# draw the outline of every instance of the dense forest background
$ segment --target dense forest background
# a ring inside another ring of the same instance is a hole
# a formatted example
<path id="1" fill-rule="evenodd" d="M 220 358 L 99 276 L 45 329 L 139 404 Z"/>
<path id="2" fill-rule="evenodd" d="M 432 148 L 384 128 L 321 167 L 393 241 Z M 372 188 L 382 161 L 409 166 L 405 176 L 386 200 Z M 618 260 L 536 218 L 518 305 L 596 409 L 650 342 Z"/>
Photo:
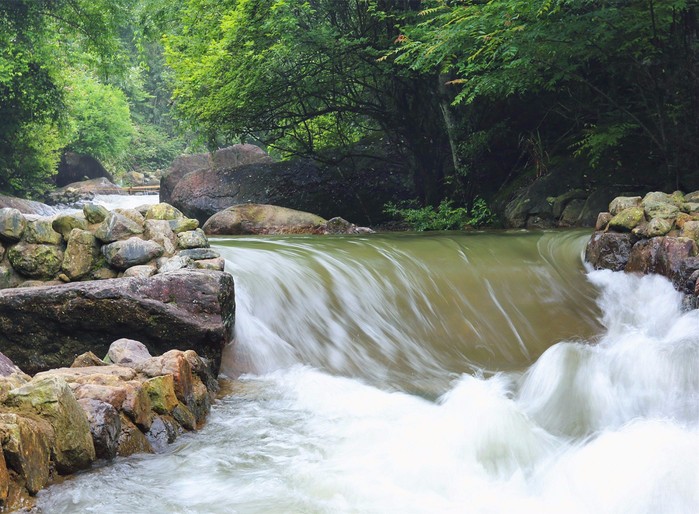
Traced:
<path id="1" fill-rule="evenodd" d="M 60 156 L 66 149 L 99 157 L 113 172 L 165 168 L 177 154 L 239 142 L 256 142 L 277 158 L 349 155 L 360 141 L 382 140 L 398 147 L 412 166 L 418 205 L 436 205 L 445 199 L 466 206 L 479 197 L 487 200 L 557 169 L 582 169 L 590 181 L 660 189 L 687 188 L 698 181 L 699 159 L 699 25 L 697 0 L 194 0 L 3 0 L 0 4 L 0 192 L 36 197 L 49 189 Z"/>

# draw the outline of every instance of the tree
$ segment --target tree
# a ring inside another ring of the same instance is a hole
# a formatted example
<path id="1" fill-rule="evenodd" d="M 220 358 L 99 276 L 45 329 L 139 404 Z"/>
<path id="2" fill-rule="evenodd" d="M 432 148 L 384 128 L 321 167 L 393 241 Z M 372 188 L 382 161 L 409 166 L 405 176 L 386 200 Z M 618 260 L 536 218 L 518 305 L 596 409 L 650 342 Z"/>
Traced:
<path id="1" fill-rule="evenodd" d="M 420 1 L 317 0 L 309 2 L 294 2 L 282 0 L 187 0 L 178 15 L 180 31 L 165 35 L 166 59 L 175 72 L 174 102 L 178 113 L 203 130 L 212 147 L 222 136 L 225 141 L 248 138 L 261 141 L 286 155 L 310 155 L 326 148 L 336 148 L 338 154 L 346 155 L 360 138 L 385 133 L 396 144 L 404 146 L 414 163 L 416 188 L 425 202 L 437 204 L 442 197 L 446 171 L 452 164 L 435 77 L 397 65 L 384 57 L 401 36 L 397 26 L 400 21 L 416 14 Z"/>

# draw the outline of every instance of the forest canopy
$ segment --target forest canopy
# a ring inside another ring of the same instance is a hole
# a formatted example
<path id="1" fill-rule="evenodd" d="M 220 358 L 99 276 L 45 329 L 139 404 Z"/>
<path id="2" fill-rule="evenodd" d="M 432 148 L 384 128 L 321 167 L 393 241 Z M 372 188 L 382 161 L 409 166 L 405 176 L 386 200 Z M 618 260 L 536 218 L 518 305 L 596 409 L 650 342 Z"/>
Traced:
<path id="1" fill-rule="evenodd" d="M 184 130 L 190 130 L 211 148 L 239 141 L 260 143 L 280 158 L 348 153 L 358 141 L 383 138 L 400 147 L 411 164 L 420 204 L 438 205 L 443 199 L 467 204 L 478 196 L 489 198 L 517 179 L 544 175 L 552 165 L 572 159 L 584 164 L 598 180 L 631 181 L 654 187 L 681 187 L 684 176 L 699 170 L 699 29 L 697 0 L 159 0 L 9 0 L 0 6 L 0 191 L 38 191 L 52 173 L 59 153 L 68 148 L 89 152 L 127 168 L 143 161 L 159 167 L 185 146 Z M 123 153 L 130 140 L 138 152 Z"/>

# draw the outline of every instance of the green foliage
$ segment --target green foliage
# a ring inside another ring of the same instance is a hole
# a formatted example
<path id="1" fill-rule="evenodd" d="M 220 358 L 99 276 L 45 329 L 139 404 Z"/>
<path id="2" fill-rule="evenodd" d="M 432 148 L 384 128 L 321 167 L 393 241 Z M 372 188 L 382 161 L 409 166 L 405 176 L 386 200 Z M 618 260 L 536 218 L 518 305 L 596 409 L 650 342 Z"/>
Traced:
<path id="1" fill-rule="evenodd" d="M 470 211 L 463 207 L 454 207 L 452 201 L 444 200 L 436 207 L 429 206 L 418 208 L 405 205 L 399 206 L 391 202 L 385 206 L 385 212 L 390 215 L 402 220 L 409 224 L 414 231 L 451 230 L 461 230 L 468 226 L 477 227 L 493 224 L 496 219 L 483 199 L 477 197 Z"/>
<path id="2" fill-rule="evenodd" d="M 65 91 L 66 114 L 69 126 L 67 149 L 80 153 L 94 156 L 103 161 L 113 161 L 123 156 L 128 149 L 133 133 L 129 107 L 125 94 L 114 86 L 102 84 L 95 78 L 87 74 L 75 73 L 69 78 Z"/>

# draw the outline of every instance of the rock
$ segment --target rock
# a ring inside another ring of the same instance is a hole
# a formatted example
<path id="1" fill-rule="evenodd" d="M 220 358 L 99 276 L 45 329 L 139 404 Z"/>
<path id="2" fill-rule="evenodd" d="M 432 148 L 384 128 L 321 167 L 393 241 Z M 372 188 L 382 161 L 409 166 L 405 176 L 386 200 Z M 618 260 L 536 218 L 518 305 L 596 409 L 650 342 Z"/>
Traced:
<path id="1" fill-rule="evenodd" d="M 150 240 L 161 240 L 168 239 L 174 246 L 176 243 L 177 237 L 170 225 L 170 221 L 166 220 L 160 220 L 150 219 L 145 221 L 144 228 L 144 236 Z"/>
<path id="2" fill-rule="evenodd" d="M 68 474 L 88 467 L 95 458 L 95 451 L 90 433 L 90 428 L 85 415 L 65 381 L 57 377 L 36 377 L 29 382 L 9 392 L 5 404 L 11 407 L 32 411 L 48 421 L 54 430 L 52 452 L 57 471 L 62 474 Z"/>
<path id="3" fill-rule="evenodd" d="M 77 280 L 86 276 L 96 265 L 99 254 L 99 249 L 97 241 L 94 235 L 88 231 L 75 228 L 70 234 L 61 268 L 70 280 Z"/>
<path id="4" fill-rule="evenodd" d="M 48 219 L 39 219 L 28 221 L 25 229 L 23 238 L 26 243 L 37 244 L 45 244 L 60 245 L 63 241 L 61 234 L 54 230 L 52 226 L 52 220 Z"/>
<path id="5" fill-rule="evenodd" d="M 127 456 L 139 453 L 154 453 L 153 448 L 144 434 L 125 416 L 121 413 L 120 417 L 121 431 L 118 440 L 118 444 L 117 455 L 122 456 Z"/>
<path id="6" fill-rule="evenodd" d="M 356 227 L 355 225 L 340 217 L 334 217 L 329 220 L 324 224 L 323 231 L 328 234 L 351 234 L 356 233 Z"/>
<path id="7" fill-rule="evenodd" d="M 663 238 L 661 237 L 654 238 L 641 240 L 635 243 L 628 257 L 627 263 L 624 269 L 628 272 L 637 272 L 645 274 L 657 272 L 657 257 L 661 247 Z"/>
<path id="8" fill-rule="evenodd" d="M 26 219 L 19 210 L 12 208 L 2 208 L 0 211 L 0 240 L 11 243 L 20 240 L 26 228 L 27 223 Z"/>
<path id="9" fill-rule="evenodd" d="M 143 343 L 130 339 L 122 338 L 113 342 L 110 346 L 107 355 L 110 362 L 121 366 L 134 367 L 152 358 L 151 354 Z"/>
<path id="10" fill-rule="evenodd" d="M 85 398 L 77 401 L 87 416 L 96 456 L 98 458 L 110 460 L 116 457 L 119 444 L 119 436 L 121 432 L 121 422 L 119 414 L 115 408 L 110 404 L 98 400 Z"/>
<path id="11" fill-rule="evenodd" d="M 0 353 L 0 402 L 4 401 L 9 391 L 24 384 L 32 379 L 30 376 L 26 374 L 19 368 L 8 358 L 2 353 Z"/>
<path id="12" fill-rule="evenodd" d="M 161 203 L 150 206 L 145 216 L 146 220 L 177 220 L 185 217 L 180 211 L 171 205 L 166 203 Z"/>
<path id="13" fill-rule="evenodd" d="M 201 229 L 196 229 L 192 231 L 181 232 L 177 234 L 178 242 L 177 244 L 178 248 L 183 249 L 204 248 L 209 247 L 209 243 L 203 230 Z"/>
<path id="14" fill-rule="evenodd" d="M 671 203 L 666 203 L 649 200 L 650 201 L 644 201 L 642 205 L 648 218 L 661 218 L 669 220 L 674 220 L 680 212 L 678 207 Z"/>
<path id="15" fill-rule="evenodd" d="M 164 251 L 163 247 L 152 241 L 145 241 L 136 237 L 132 237 L 128 239 L 117 241 L 102 247 L 101 251 L 109 265 L 117 269 L 124 270 L 132 266 L 144 264 L 162 255 Z"/>
<path id="16" fill-rule="evenodd" d="M 673 229 L 673 224 L 668 220 L 661 218 L 653 218 L 647 223 L 643 222 L 633 229 L 633 233 L 642 238 L 649 238 L 661 236 L 668 234 Z"/>
<path id="17" fill-rule="evenodd" d="M 219 369 L 222 348 L 229 342 L 234 319 L 233 278 L 227 273 L 187 269 L 142 279 L 134 278 L 73 283 L 44 288 L 40 291 L 32 289 L 14 289 L 0 291 L 0 346 L 5 354 L 24 370 L 31 373 L 44 369 L 68 366 L 76 356 L 89 350 L 105 355 L 111 343 L 125 334 L 133 334 L 154 353 L 162 353 L 173 348 L 193 349 L 199 354 L 212 360 L 214 369 Z"/>
<path id="18" fill-rule="evenodd" d="M 607 232 L 595 232 L 587 245 L 585 255 L 585 260 L 591 263 L 595 269 L 610 269 L 614 271 L 618 271 L 623 270 L 629 259 L 632 247 L 637 239 L 633 234 L 627 233 L 623 234 Z"/>
<path id="19" fill-rule="evenodd" d="M 19 275 L 9 263 L 5 264 L 0 264 L 0 289 L 4 289 L 17 287 L 23 282 L 24 278 Z"/>
<path id="20" fill-rule="evenodd" d="M 202 169 L 223 168 L 233 168 L 246 164 L 272 162 L 271 158 L 259 147 L 249 144 L 237 144 L 217 151 L 213 154 L 205 153 L 181 156 L 176 159 L 170 168 L 163 176 L 160 183 L 160 197 L 162 202 L 170 202 L 173 189 L 182 177 L 191 172 Z"/>
<path id="21" fill-rule="evenodd" d="M 685 237 L 694 240 L 695 242 L 699 242 L 699 221 L 686 221 L 683 225 L 680 233 L 681 237 Z"/>
<path id="22" fill-rule="evenodd" d="M 187 257 L 193 260 L 206 260 L 215 259 L 220 257 L 220 255 L 217 251 L 210 248 L 195 248 L 191 249 L 181 250 L 178 255 L 182 257 Z"/>
<path id="23" fill-rule="evenodd" d="M 656 272 L 670 279 L 676 286 L 680 286 L 684 281 L 681 273 L 684 261 L 691 257 L 695 257 L 699 252 L 699 248 L 694 240 L 682 237 L 664 237 L 657 256 L 657 263 Z"/>
<path id="24" fill-rule="evenodd" d="M 109 243 L 120 240 L 127 239 L 133 236 L 143 233 L 143 226 L 139 224 L 127 217 L 115 212 L 110 212 L 95 232 L 95 237 L 105 243 Z"/>
<path id="25" fill-rule="evenodd" d="M 8 496 L 10 487 L 10 476 L 4 456 L 3 451 L 0 451 L 0 505 L 3 505 L 7 503 Z"/>
<path id="26" fill-rule="evenodd" d="M 124 384 L 126 396 L 122 405 L 122 409 L 135 424 L 140 428 L 145 431 L 149 430 L 153 420 L 153 415 L 151 402 L 148 393 L 141 382 L 137 381 L 131 381 Z"/>
<path id="27" fill-rule="evenodd" d="M 640 223 L 644 220 L 644 210 L 640 207 L 631 207 L 621 211 L 610 220 L 608 225 L 608 229 L 623 232 L 629 232 Z"/>
<path id="28" fill-rule="evenodd" d="M 369 225 L 389 220 L 389 216 L 384 211 L 384 205 L 389 202 L 398 203 L 416 196 L 411 176 L 410 165 L 398 146 L 385 140 L 375 144 L 359 143 L 352 153 L 351 157 L 328 164 L 332 158 L 315 161 L 303 159 L 272 163 L 257 163 L 231 167 L 204 169 L 189 173 L 180 180 L 172 191 L 171 203 L 189 217 L 196 218 L 202 223 L 215 214 L 231 206 L 249 203 L 275 205 L 301 211 L 314 212 L 326 219 L 338 215 L 365 225 Z"/>
<path id="29" fill-rule="evenodd" d="M 184 351 L 184 355 L 190 365 L 193 374 L 201 380 L 207 390 L 212 392 L 212 398 L 214 398 L 216 393 L 219 391 L 219 385 L 216 376 L 212 371 L 212 367 L 193 350 L 189 349 Z"/>
<path id="30" fill-rule="evenodd" d="M 199 221 L 195 219 L 189 218 L 181 218 L 174 220 L 168 220 L 169 225 L 174 233 L 178 234 L 182 232 L 194 230 L 199 228 Z"/>
<path id="31" fill-rule="evenodd" d="M 609 206 L 609 211 L 612 216 L 615 216 L 624 210 L 629 208 L 641 206 L 641 202 L 642 200 L 640 196 L 634 196 L 630 197 L 624 196 L 620 196 L 613 199 Z"/>
<path id="32" fill-rule="evenodd" d="M 72 152 L 65 152 L 62 156 L 58 166 L 58 171 L 55 178 L 57 187 L 61 187 L 79 181 L 86 179 L 93 179 L 103 177 L 111 181 L 113 180 L 110 173 L 106 170 L 98 160 L 93 157 Z"/>
<path id="33" fill-rule="evenodd" d="M 600 212 L 598 216 L 597 220 L 595 224 L 595 231 L 600 231 L 605 230 L 609 222 L 612 218 L 611 213 L 607 212 Z"/>
<path id="34" fill-rule="evenodd" d="M 220 258 L 200 260 L 194 261 L 193 266 L 196 269 L 209 270 L 220 271 L 224 271 L 225 267 L 225 259 L 218 257 Z"/>
<path id="35" fill-rule="evenodd" d="M 167 447 L 167 445 L 175 441 L 178 435 L 178 426 L 176 421 L 170 416 L 160 415 L 155 417 L 152 425 L 146 436 L 149 442 L 156 453 L 164 451 Z"/>
<path id="36" fill-rule="evenodd" d="M 53 207 L 43 203 L 35 201 L 17 198 L 12 196 L 0 195 L 0 209 L 5 208 L 10 208 L 18 210 L 23 214 L 30 214 L 40 216 L 54 216 L 58 211 Z"/>
<path id="37" fill-rule="evenodd" d="M 77 356 L 70 367 L 73 368 L 86 367 L 101 366 L 105 366 L 108 364 L 97 357 L 93 352 L 89 351 Z"/>
<path id="38" fill-rule="evenodd" d="M 699 257 L 694 256 L 685 259 L 682 261 L 676 280 L 678 288 L 688 294 L 694 294 L 696 284 L 699 277 Z"/>
<path id="39" fill-rule="evenodd" d="M 147 278 L 152 276 L 157 273 L 157 267 L 150 264 L 148 265 L 141 265 L 133 266 L 124 271 L 123 277 L 126 278 L 132 277 L 141 278 Z"/>
<path id="40" fill-rule="evenodd" d="M 147 380 L 142 384 L 150 399 L 152 410 L 159 414 L 170 414 L 177 405 L 179 403 L 174 388 L 174 381 L 172 375 L 162 375 Z"/>
<path id="41" fill-rule="evenodd" d="M 7 467 L 24 479 L 26 488 L 30 494 L 34 495 L 48 483 L 50 469 L 49 465 L 51 453 L 50 446 L 54 436 L 51 426 L 44 420 L 25 417 L 16 413 L 0 412 L 0 439 Z"/>
<path id="42" fill-rule="evenodd" d="M 195 416 L 189 408 L 185 405 L 179 402 L 176 407 L 173 409 L 172 414 L 173 417 L 178 424 L 185 429 L 191 431 L 197 429 L 197 420 Z"/>
<path id="43" fill-rule="evenodd" d="M 193 397 L 193 377 L 192 368 L 188 358 L 183 351 L 177 350 L 170 350 L 161 356 L 152 358 L 146 361 L 142 362 L 138 368 L 140 372 L 149 377 L 155 378 L 163 376 L 171 377 L 173 381 L 173 390 L 176 398 L 186 404 L 189 404 Z"/>
<path id="44" fill-rule="evenodd" d="M 54 277 L 60 272 L 64 254 L 63 250 L 59 246 L 43 244 L 32 244 L 21 242 L 11 247 L 8 251 L 8 258 L 13 268 L 22 275 L 30 278 L 41 279 L 49 279 Z"/>
<path id="45" fill-rule="evenodd" d="M 579 225 L 579 220 L 584 210 L 586 199 L 579 199 L 575 198 L 570 200 L 566 205 L 558 221 L 558 226 L 563 227 L 573 227 Z"/>
<path id="46" fill-rule="evenodd" d="M 194 261 L 190 258 L 185 256 L 177 255 L 166 260 L 158 269 L 158 273 L 165 273 L 193 267 Z"/>
<path id="47" fill-rule="evenodd" d="M 327 220 L 313 214 L 309 213 L 272 205 L 250 204 L 243 204 L 230 207 L 216 214 L 207 220 L 203 227 L 205 233 L 211 235 L 267 234 L 288 233 L 318 233 Z"/>
<path id="48" fill-rule="evenodd" d="M 53 230 L 58 233 L 68 242 L 72 229 L 77 228 L 83 230 L 87 230 L 88 226 L 87 221 L 83 216 L 68 214 L 62 214 L 53 219 L 52 226 Z"/>
<path id="49" fill-rule="evenodd" d="M 96 204 L 88 203 L 83 206 L 83 212 L 86 219 L 88 223 L 93 224 L 100 223 L 108 216 L 110 211 L 103 206 Z"/>
<path id="50" fill-rule="evenodd" d="M 565 209 L 570 202 L 574 200 L 578 200 L 581 207 L 588 196 L 590 194 L 582 189 L 576 188 L 557 196 L 550 202 L 552 210 L 553 218 L 560 219 Z"/>

